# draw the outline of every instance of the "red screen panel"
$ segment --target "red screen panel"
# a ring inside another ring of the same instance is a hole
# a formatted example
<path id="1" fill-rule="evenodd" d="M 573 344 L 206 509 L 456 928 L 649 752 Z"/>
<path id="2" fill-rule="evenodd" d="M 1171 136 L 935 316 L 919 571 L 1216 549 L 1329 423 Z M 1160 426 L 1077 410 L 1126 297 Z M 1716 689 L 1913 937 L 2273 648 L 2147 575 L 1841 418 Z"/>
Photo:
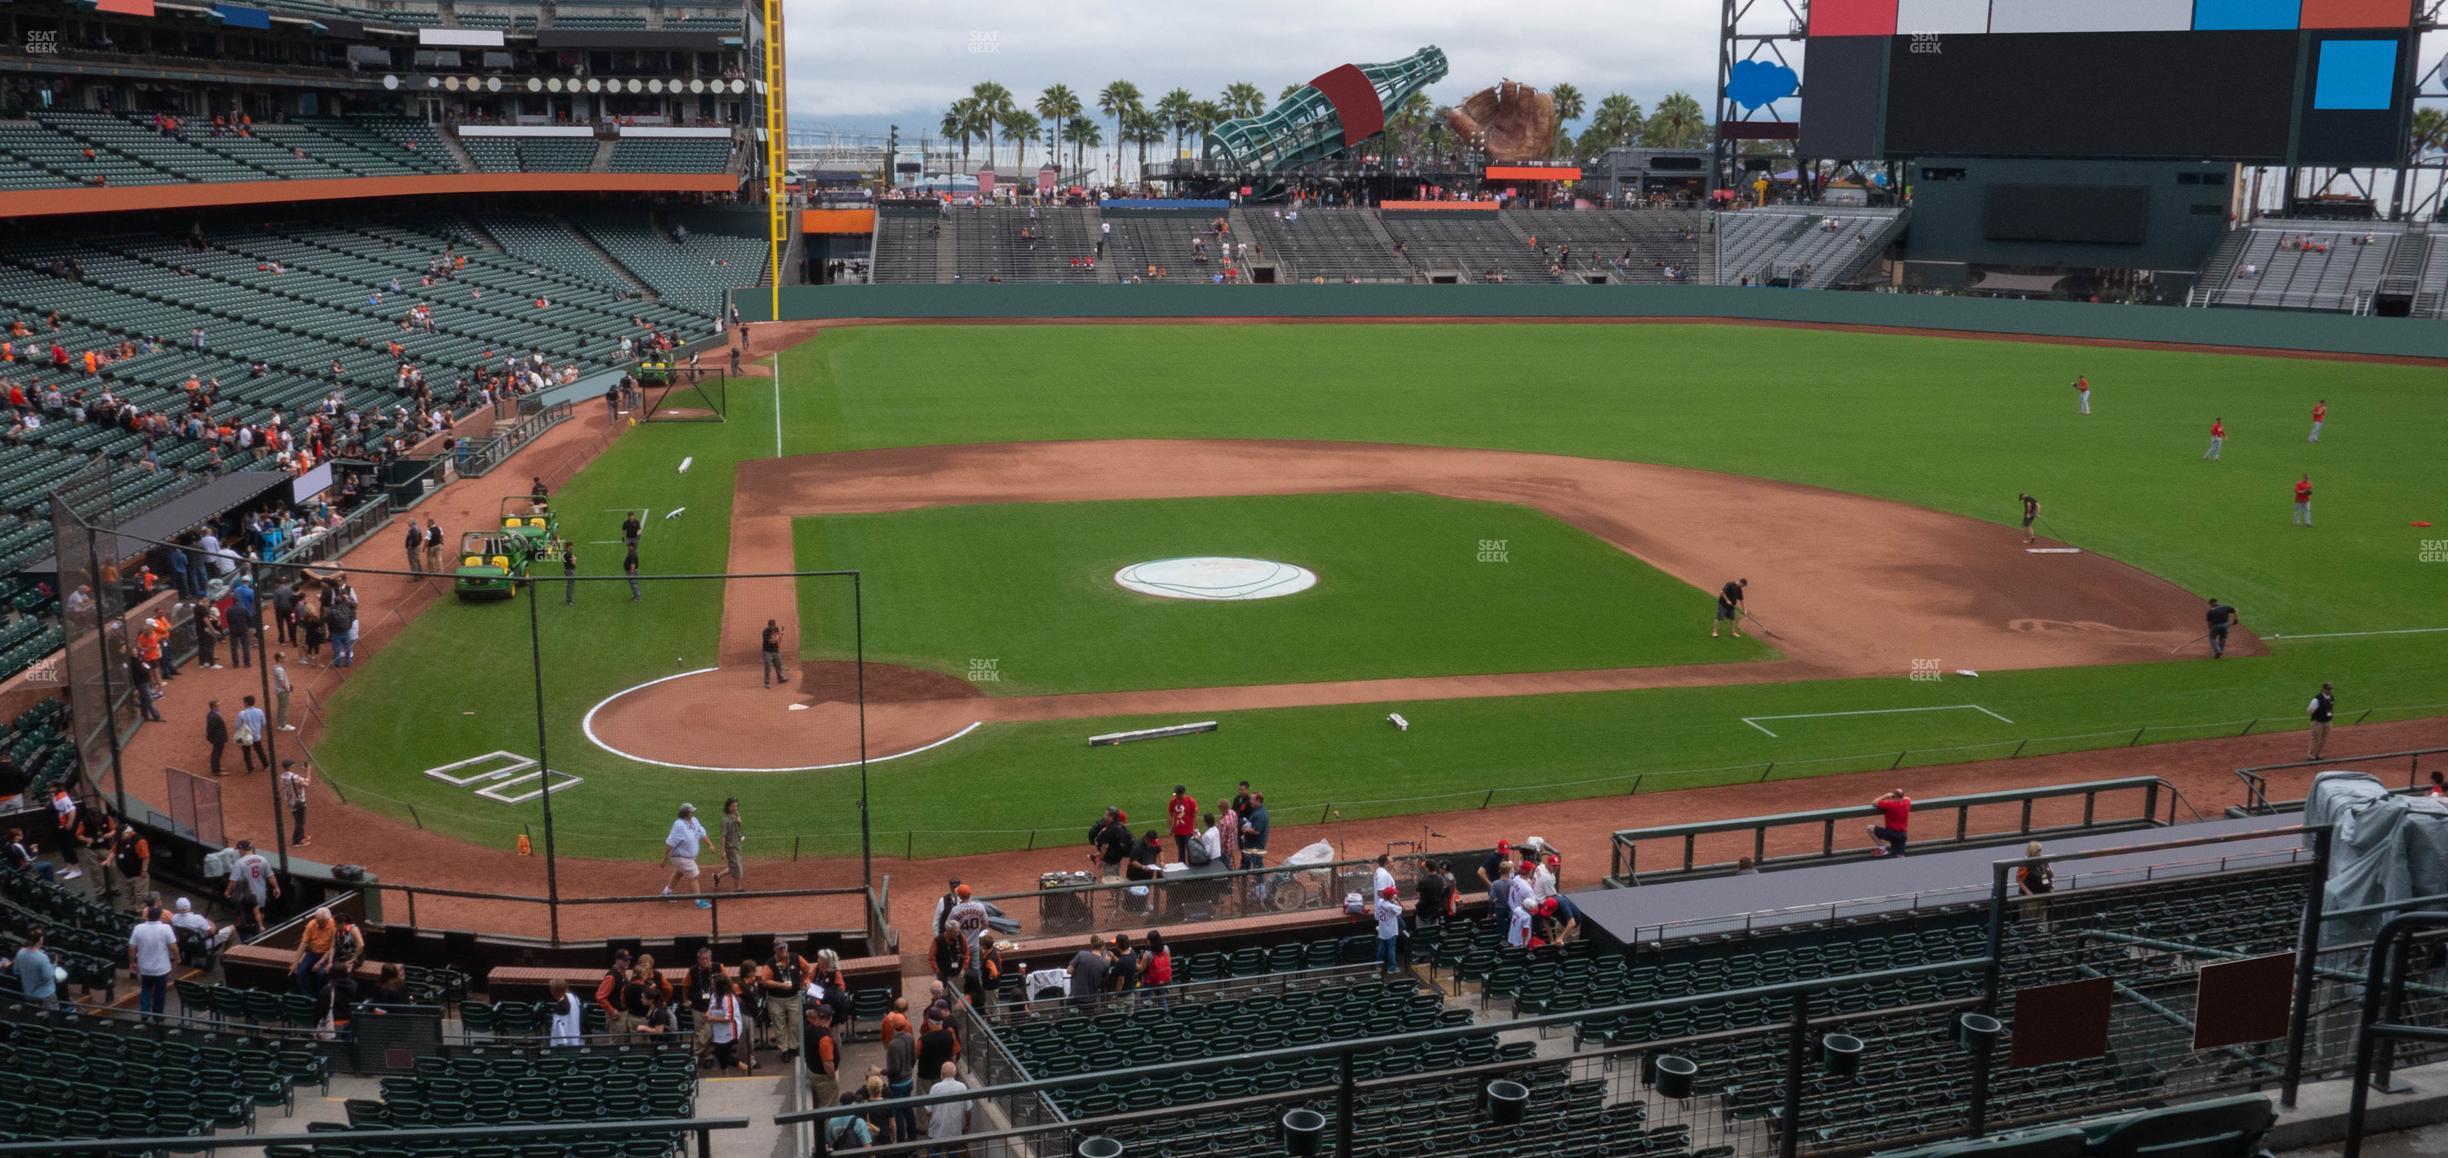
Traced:
<path id="1" fill-rule="evenodd" d="M 2303 0 L 2300 25 L 2304 29 L 2342 29 L 2405 28 L 2411 24 L 2412 6 L 2407 0 Z"/>
<path id="2" fill-rule="evenodd" d="M 156 14 L 153 0 L 97 0 L 97 8 L 99 12 L 145 17 L 151 17 Z"/>
<path id="3" fill-rule="evenodd" d="M 1346 64 L 1314 78 L 1309 84 L 1326 96 L 1335 108 L 1346 145 L 1354 145 L 1381 132 L 1384 127 L 1384 110 L 1373 85 L 1357 66 Z"/>
<path id="4" fill-rule="evenodd" d="M 1889 37 L 1898 34 L 1900 0 L 1816 0 L 1811 6 L 1809 34 L 1813 36 L 1866 36 Z"/>

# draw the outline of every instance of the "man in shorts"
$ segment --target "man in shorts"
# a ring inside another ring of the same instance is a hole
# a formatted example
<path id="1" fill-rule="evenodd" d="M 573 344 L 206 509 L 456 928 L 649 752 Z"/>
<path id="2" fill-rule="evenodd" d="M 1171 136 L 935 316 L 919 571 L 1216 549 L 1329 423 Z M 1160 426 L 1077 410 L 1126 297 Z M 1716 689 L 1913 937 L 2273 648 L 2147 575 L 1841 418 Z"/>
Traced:
<path id="1" fill-rule="evenodd" d="M 1719 638 L 1719 625 L 1730 626 L 1734 638 L 1741 638 L 1740 625 L 1745 591 L 1748 581 L 1746 577 L 1725 583 L 1716 599 L 1715 616 L 1712 625 L 1711 638 Z"/>
<path id="2" fill-rule="evenodd" d="M 697 858 L 708 835 L 706 830 L 697 819 L 693 804 L 683 803 L 667 836 L 664 863 L 670 870 L 670 875 L 662 892 L 665 897 L 675 897 L 674 889 L 686 880 L 693 894 L 700 890 Z M 710 908 L 710 902 L 699 896 L 694 901 L 698 908 Z"/>
<path id="3" fill-rule="evenodd" d="M 2029 493 L 2022 493 L 2018 496 L 2022 511 L 2021 524 L 2024 534 L 2023 542 L 2027 545 L 2037 541 L 2032 528 L 2039 517 L 2041 508 L 2039 500 Z"/>
<path id="4" fill-rule="evenodd" d="M 1874 855 L 1882 857 L 1891 855 L 1900 856 L 1905 853 L 1911 801 L 1901 788 L 1895 788 L 1873 801 L 1871 806 L 1881 814 L 1881 823 L 1868 827 L 1868 832 L 1874 843 Z"/>

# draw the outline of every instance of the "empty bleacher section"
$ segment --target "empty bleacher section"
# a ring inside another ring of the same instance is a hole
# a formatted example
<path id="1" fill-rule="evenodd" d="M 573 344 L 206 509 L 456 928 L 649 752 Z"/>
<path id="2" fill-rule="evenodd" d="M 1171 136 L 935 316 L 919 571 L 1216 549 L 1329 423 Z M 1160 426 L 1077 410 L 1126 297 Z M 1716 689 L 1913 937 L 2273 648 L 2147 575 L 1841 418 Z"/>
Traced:
<path id="1" fill-rule="evenodd" d="M 1507 210 L 1506 215 L 1523 235 L 1536 239 L 1542 248 L 1569 247 L 1575 273 L 1604 272 L 1610 281 L 1633 284 L 1661 284 L 1673 281 L 1707 281 L 1709 274 L 1703 263 L 1713 242 L 1708 215 L 1698 210 L 1655 209 L 1651 210 Z"/>
<path id="2" fill-rule="evenodd" d="M 1554 271 L 1555 259 L 1515 232 L 1492 211 L 1442 213 L 1434 211 L 1412 212 L 1387 211 L 1380 215 L 1381 223 L 1412 268 L 1429 277 L 1455 277 L 1463 281 L 1556 282 L 1563 279 Z"/>
<path id="3" fill-rule="evenodd" d="M 1900 210 L 1768 208 L 1720 214 L 1717 219 L 1719 244 L 1716 279 L 1719 285 L 1785 285 L 1825 289 L 1843 284 L 1886 250 L 1900 232 L 1905 220 Z"/>
<path id="4" fill-rule="evenodd" d="M 732 155 L 732 141 L 726 137 L 669 138 L 645 136 L 624 136 L 613 147 L 609 167 L 612 172 L 721 172 L 728 166 Z"/>
<path id="5" fill-rule="evenodd" d="M 414 1074 L 381 1079 L 381 1100 L 353 1099 L 347 1105 L 349 1126 L 362 1129 L 411 1127 L 687 1118 L 694 1112 L 698 1078 L 686 1039 L 671 1047 L 632 1046 L 546 1049 L 473 1048 L 417 1058 Z M 614 1147 L 613 1154 L 666 1152 L 676 1139 L 658 1139 L 636 1152 Z M 430 1152 L 456 1155 L 465 1151 L 455 1145 Z M 345 1131 L 333 1131 L 333 1141 L 345 1144 Z"/>
<path id="6" fill-rule="evenodd" d="M 1710 215 L 1698 210 L 1406 210 L 1230 207 L 1224 202 L 1122 200 L 1098 210 L 1041 208 L 1034 223 L 1025 208 L 956 206 L 946 211 L 931 203 L 887 205 L 878 219 L 876 281 L 914 283 L 981 280 L 1107 281 L 1106 275 L 1069 264 L 1103 236 L 1112 281 L 1210 282 L 1224 269 L 1212 221 L 1225 213 L 1235 225 L 1228 241 L 1248 248 L 1232 279 L 1311 283 L 1396 282 L 1451 278 L 1473 283 L 1599 280 L 1617 284 L 1707 283 L 1714 275 L 1716 242 Z M 1869 215 L 1868 244 L 1882 250 L 1897 230 L 1892 214 Z M 1830 284 L 1850 271 L 1817 268 L 1821 282 Z M 954 266 L 940 261 L 939 249 L 958 255 Z M 616 148 L 614 168 L 631 141 Z"/>
<path id="7" fill-rule="evenodd" d="M 1103 280 L 1093 261 L 1098 233 L 1093 210 L 1079 208 L 969 207 L 954 210 L 956 272 L 962 281 L 1060 281 L 1083 282 Z"/>
<path id="8" fill-rule="evenodd" d="M 876 221 L 874 281 L 878 283 L 907 283 L 926 284 L 948 279 L 948 271 L 939 271 L 940 233 L 950 222 L 935 205 L 887 204 L 879 208 Z"/>
<path id="9" fill-rule="evenodd" d="M 1393 252 L 1390 241 L 1375 226 L 1374 211 L 1353 209 L 1316 209 L 1282 210 L 1251 208 L 1237 212 L 1234 219 L 1246 223 L 1253 267 L 1274 263 L 1280 281 L 1305 283 L 1370 282 L 1408 282 L 1414 279 L 1413 265 Z"/>
<path id="10" fill-rule="evenodd" d="M 663 303 L 684 309 L 709 323 L 685 334 L 693 338 L 711 335 L 711 320 L 722 315 L 730 289 L 763 285 L 769 274 L 769 244 L 764 237 L 752 235 L 762 220 L 731 214 L 692 214 L 676 210 L 668 222 L 659 225 L 645 210 L 573 215 L 571 226 L 656 289 Z M 664 227 L 670 223 L 686 230 L 685 235 Z"/>
<path id="11" fill-rule="evenodd" d="M 2366 310 L 2404 237 L 2401 226 L 2340 227 L 2334 224 L 2271 221 L 2230 233 L 2213 255 L 2214 266 L 2204 270 L 2208 288 L 2196 296 L 2203 304 L 2351 312 Z"/>

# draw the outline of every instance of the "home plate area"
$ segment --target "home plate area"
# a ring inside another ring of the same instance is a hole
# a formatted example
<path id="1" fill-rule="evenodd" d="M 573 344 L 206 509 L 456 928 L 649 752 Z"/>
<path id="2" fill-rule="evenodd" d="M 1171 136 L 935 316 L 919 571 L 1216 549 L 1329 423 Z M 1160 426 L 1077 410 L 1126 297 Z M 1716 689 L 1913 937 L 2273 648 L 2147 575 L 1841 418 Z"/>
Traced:
<path id="1" fill-rule="evenodd" d="M 529 802 L 543 795 L 546 790 L 542 785 L 546 772 L 535 759 L 505 750 L 499 750 L 425 770 L 426 776 L 458 788 L 474 787 L 474 794 L 499 803 L 514 805 Z M 555 771 L 549 791 L 558 793 L 583 782 L 583 777 Z"/>

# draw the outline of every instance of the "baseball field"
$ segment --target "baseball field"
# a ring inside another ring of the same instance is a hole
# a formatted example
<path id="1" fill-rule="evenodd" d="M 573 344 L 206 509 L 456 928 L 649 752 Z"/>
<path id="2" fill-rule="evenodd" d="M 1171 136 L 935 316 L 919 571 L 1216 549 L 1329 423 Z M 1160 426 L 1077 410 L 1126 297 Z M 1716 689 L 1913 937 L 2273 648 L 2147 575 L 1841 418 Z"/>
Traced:
<path id="1" fill-rule="evenodd" d="M 780 353 L 778 377 L 732 383 L 727 423 L 638 426 L 553 496 L 587 579 L 571 607 L 551 580 L 536 607 L 549 764 L 580 779 L 552 798 L 563 852 L 627 856 L 655 842 L 675 802 L 741 798 L 762 855 L 856 851 L 859 736 L 848 657 L 867 658 L 869 799 L 879 844 L 924 855 L 1072 841 L 1106 802 L 1153 814 L 1175 782 L 1206 796 L 1248 778 L 1287 814 L 1384 815 L 1854 771 L 2297 728 L 2311 691 L 2334 680 L 2346 721 L 2448 714 L 2448 542 L 2435 436 L 2448 422 L 2448 375 L 2433 367 L 1797 329 L 1700 325 L 1011 325 L 842 327 Z M 438 603 L 362 666 L 325 710 L 313 754 L 350 802 L 498 847 L 535 822 L 539 801 L 501 802 L 428 772 L 490 753 L 537 754 L 528 606 Z M 1149 598 L 1113 584 L 1119 567 L 1201 554 L 1279 560 L 1314 570 L 1317 587 L 1278 599 L 1214 603 Z M 1733 577 L 1750 578 L 1748 639 L 1709 639 L 1712 594 Z M 2236 604 L 2246 632 L 2220 662 L 2196 641 L 2206 596 Z M 1216 732 L 1092 750 L 1089 735 L 1201 719 Z M 623 512 L 646 511 L 639 600 L 618 580 Z M 770 618 L 786 627 L 785 687 L 760 686 L 757 631 Z M 856 569 L 851 581 L 651 577 L 796 569 Z M 2014 524 L 2019 491 L 2042 500 L 2042 553 L 2027 551 Z M 2310 474 L 2317 526 L 2291 525 L 2291 487 Z M 2220 462 L 2202 459 L 2214 417 L 2230 433 Z M 2319 444 L 2305 440 L 2313 403 L 2331 415 Z M 2076 414 L 2075 375 L 2094 384 L 2092 414 Z M 1638 798 L 1604 805 L 1637 824 Z"/>

